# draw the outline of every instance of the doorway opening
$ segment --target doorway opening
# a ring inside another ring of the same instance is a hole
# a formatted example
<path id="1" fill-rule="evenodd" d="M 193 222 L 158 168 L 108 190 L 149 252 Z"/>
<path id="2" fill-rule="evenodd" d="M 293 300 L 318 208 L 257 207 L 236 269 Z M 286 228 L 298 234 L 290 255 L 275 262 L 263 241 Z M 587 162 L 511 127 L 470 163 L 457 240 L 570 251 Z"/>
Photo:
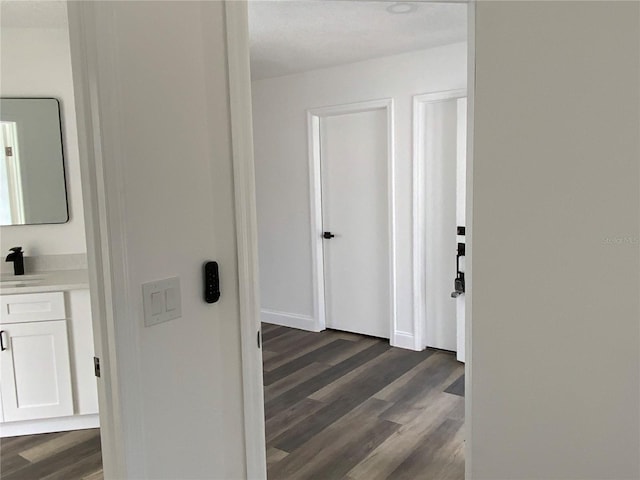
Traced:
<path id="1" fill-rule="evenodd" d="M 249 2 L 249 14 L 261 304 L 268 478 L 464 478 L 464 293 L 466 121 L 467 55 L 467 4 L 397 3 L 328 1 L 324 2 Z"/>
<path id="2" fill-rule="evenodd" d="M 456 352 L 457 360 L 465 362 L 465 311 L 466 205 L 467 99 L 466 89 L 454 90 L 413 96 L 413 211 L 414 293 L 414 318 L 416 330 L 423 346 Z M 455 254 L 455 279 L 452 286 L 451 281 L 452 254 Z"/>
<path id="3" fill-rule="evenodd" d="M 395 310 L 394 194 L 393 99 L 384 99 L 308 110 L 309 173 L 311 216 L 311 234 L 315 293 L 316 329 L 321 331 L 327 328 L 389 339 L 395 328 Z"/>
<path id="4" fill-rule="evenodd" d="M 95 480 L 103 478 L 98 391 L 99 364 L 94 364 L 95 351 L 91 304 L 100 295 L 90 291 L 82 184 L 74 86 L 66 2 L 38 2 L 36 6 L 21 2 L 2 2 L 2 78 L 0 106 L 0 221 L 3 251 L 14 250 L 13 258 L 21 260 L 22 272 L 3 260 L 0 296 L 3 311 L 0 322 L 0 459 L 3 479 L 48 478 L 85 478 Z"/>

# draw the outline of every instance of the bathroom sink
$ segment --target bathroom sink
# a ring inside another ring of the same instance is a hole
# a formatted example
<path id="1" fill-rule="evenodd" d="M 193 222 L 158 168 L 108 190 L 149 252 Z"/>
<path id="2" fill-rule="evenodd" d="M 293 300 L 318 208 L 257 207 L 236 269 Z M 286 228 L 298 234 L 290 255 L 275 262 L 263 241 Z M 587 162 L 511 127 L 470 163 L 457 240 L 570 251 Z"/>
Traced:
<path id="1" fill-rule="evenodd" d="M 45 280 L 45 276 L 41 275 L 22 275 L 18 276 L 10 275 L 0 277 L 0 287 L 16 287 L 33 286 L 38 284 Z"/>

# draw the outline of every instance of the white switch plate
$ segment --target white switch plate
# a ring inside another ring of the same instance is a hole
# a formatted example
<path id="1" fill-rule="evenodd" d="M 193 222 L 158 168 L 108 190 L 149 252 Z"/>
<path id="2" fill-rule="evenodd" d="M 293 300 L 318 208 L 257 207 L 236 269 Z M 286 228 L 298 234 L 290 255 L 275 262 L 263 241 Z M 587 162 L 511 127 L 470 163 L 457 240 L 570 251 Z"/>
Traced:
<path id="1" fill-rule="evenodd" d="M 144 314 L 144 325 L 148 327 L 181 317 L 181 299 L 180 282 L 179 277 L 172 277 L 172 278 L 150 282 L 142 285 Z"/>

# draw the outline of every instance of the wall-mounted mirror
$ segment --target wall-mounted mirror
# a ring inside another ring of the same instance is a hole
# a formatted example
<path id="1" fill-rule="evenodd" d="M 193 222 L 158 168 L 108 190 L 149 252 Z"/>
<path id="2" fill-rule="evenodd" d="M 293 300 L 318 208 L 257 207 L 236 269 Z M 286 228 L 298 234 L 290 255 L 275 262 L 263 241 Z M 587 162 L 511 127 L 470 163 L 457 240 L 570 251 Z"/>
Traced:
<path id="1" fill-rule="evenodd" d="M 65 176 L 59 100 L 52 98 L 0 98 L 0 225 L 18 225 L 64 223 L 69 220 Z"/>

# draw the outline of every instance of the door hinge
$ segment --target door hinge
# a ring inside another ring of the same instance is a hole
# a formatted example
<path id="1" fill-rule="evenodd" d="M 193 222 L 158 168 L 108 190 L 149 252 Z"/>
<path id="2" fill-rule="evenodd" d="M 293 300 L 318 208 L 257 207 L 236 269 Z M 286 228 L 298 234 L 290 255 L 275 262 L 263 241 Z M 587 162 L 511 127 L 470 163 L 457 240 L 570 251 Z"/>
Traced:
<path id="1" fill-rule="evenodd" d="M 261 332 L 262 331 L 258 330 L 257 335 L 257 345 L 260 350 L 261 347 Z"/>
<path id="2" fill-rule="evenodd" d="M 6 148 L 5 146 L 5 154 L 8 158 L 9 157 L 13 156 L 13 148 L 11 146 L 7 146 Z"/>
<path id="3" fill-rule="evenodd" d="M 100 366 L 100 360 L 98 357 L 94 357 L 94 372 L 95 376 L 99 378 L 101 377 Z"/>

